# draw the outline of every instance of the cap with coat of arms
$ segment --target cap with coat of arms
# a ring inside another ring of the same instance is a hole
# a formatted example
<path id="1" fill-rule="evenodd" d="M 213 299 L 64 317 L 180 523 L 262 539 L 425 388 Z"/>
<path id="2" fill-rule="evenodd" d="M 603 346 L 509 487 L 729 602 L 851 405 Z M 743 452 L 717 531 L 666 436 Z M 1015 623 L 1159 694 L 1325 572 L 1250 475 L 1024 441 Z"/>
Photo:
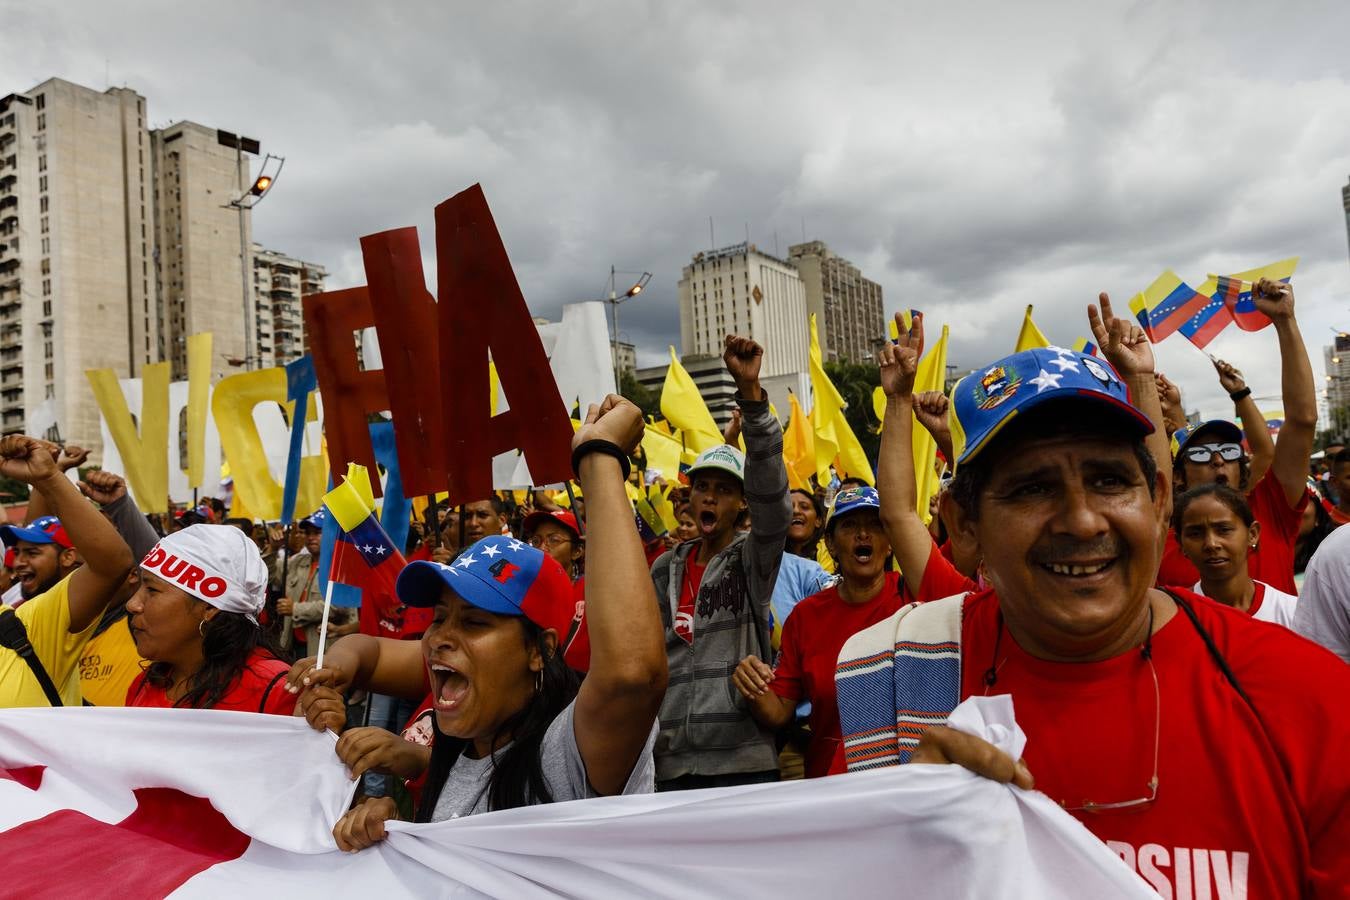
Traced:
<path id="1" fill-rule="evenodd" d="M 726 444 L 720 444 L 701 452 L 685 474 L 692 480 L 695 473 L 701 470 L 718 470 L 731 475 L 743 483 L 744 479 L 745 455 L 737 447 Z"/>
<path id="2" fill-rule="evenodd" d="M 869 486 L 847 488 L 836 494 L 829 510 L 826 521 L 827 532 L 839 518 L 862 509 L 869 508 L 880 511 L 879 495 L 876 489 Z"/>
<path id="3" fill-rule="evenodd" d="M 1016 416 L 1049 401 L 1077 401 L 1095 406 L 1099 413 L 1112 414 L 1142 435 L 1153 433 L 1154 426 L 1146 416 L 1132 404 L 1127 386 L 1106 362 L 1089 355 L 1058 347 L 1047 347 L 1023 351 L 1004 358 L 961 379 L 951 391 L 949 419 L 956 466 L 972 459 Z"/>

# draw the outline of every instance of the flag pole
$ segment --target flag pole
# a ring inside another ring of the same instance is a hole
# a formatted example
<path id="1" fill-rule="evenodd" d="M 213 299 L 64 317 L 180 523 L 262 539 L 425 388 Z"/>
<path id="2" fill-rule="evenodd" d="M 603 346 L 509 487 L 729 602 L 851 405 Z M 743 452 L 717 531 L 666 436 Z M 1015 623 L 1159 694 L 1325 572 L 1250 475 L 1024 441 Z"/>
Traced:
<path id="1" fill-rule="evenodd" d="M 441 545 L 441 533 L 437 502 L 433 493 L 427 496 L 428 505 L 427 508 L 427 523 L 432 530 L 435 540 L 435 546 L 439 548 Z"/>
<path id="2" fill-rule="evenodd" d="M 333 583 L 331 576 L 327 581 L 323 610 L 319 633 L 319 643 L 316 661 L 316 668 L 322 668 L 323 664 L 327 640 L 327 630 L 332 602 Z M 330 575 L 332 574 L 330 565 Z"/>
<path id="3" fill-rule="evenodd" d="M 564 482 L 565 490 L 569 500 L 569 506 L 577 522 L 579 531 L 578 536 L 584 537 L 586 530 L 583 517 L 576 514 L 575 497 L 571 481 L 569 480 Z"/>

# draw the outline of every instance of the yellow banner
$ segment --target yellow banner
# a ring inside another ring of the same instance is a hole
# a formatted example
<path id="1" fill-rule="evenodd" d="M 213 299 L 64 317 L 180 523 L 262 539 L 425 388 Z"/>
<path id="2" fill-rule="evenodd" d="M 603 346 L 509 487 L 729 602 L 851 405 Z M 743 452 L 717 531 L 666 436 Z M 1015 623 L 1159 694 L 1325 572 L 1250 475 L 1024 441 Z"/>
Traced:
<path id="1" fill-rule="evenodd" d="M 113 369 L 86 370 L 86 374 L 95 398 L 123 462 L 124 473 L 138 507 L 146 513 L 163 513 L 168 511 L 168 392 L 170 363 L 154 363 L 142 368 L 142 400 L 138 430 Z"/>

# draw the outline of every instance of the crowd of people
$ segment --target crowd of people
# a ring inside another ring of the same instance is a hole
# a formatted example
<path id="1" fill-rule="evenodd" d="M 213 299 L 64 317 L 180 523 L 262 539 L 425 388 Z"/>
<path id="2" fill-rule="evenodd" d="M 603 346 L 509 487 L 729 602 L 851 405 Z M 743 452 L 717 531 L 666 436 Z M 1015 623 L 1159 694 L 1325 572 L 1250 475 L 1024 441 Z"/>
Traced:
<path id="1" fill-rule="evenodd" d="M 1101 357 L 1054 347 L 1024 351 L 977 369 L 945 393 L 914 391 L 924 340 L 923 314 L 915 314 L 877 354 L 886 411 L 875 487 L 857 479 L 790 491 L 781 429 L 759 379 L 762 347 L 728 335 L 724 360 L 735 385 L 737 414 L 722 445 L 703 451 L 669 492 L 677 528 L 644 543 L 630 497 L 644 424 L 640 410 L 616 395 L 589 409 L 572 443 L 577 490 L 564 509 L 549 492 L 429 509 L 410 529 L 392 612 L 325 608 L 320 567 L 323 509 L 287 529 L 230 518 L 224 505 L 208 503 L 166 520 L 138 514 L 119 475 L 90 469 L 72 483 L 83 453 L 19 435 L 0 440 L 0 473 L 32 485 L 28 524 L 0 528 L 8 552 L 1 634 L 25 633 L 0 649 L 0 707 L 85 704 L 209 708 L 296 715 L 340 735 L 335 752 L 363 786 L 333 834 L 340 849 L 357 851 L 383 839 L 389 819 L 432 821 L 554 801 L 823 777 L 900 764 L 948 763 L 1051 796 L 1165 896 L 1304 896 L 1339 896 L 1350 884 L 1350 716 L 1350 528 L 1350 450 L 1334 447 L 1315 460 L 1316 394 L 1289 284 L 1261 281 L 1252 292 L 1278 343 L 1284 421 L 1275 440 L 1238 370 L 1215 363 L 1237 418 L 1187 423 L 1178 387 L 1159 370 L 1145 333 L 1101 298 L 1087 313 Z M 1029 743 L 1020 761 L 943 723 L 962 699 L 1009 693 Z M 914 428 L 931 432 L 945 469 L 940 494 L 920 509 Z"/>

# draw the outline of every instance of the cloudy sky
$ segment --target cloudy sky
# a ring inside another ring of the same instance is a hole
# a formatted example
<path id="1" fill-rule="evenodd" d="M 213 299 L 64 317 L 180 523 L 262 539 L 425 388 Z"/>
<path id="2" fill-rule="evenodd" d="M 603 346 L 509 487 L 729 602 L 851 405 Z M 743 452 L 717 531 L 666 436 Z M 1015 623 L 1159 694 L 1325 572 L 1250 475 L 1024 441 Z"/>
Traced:
<path id="1" fill-rule="evenodd" d="M 258 240 L 329 267 L 334 287 L 363 282 L 357 237 L 391 227 L 417 225 L 430 248 L 432 206 L 474 182 L 483 183 L 532 311 L 556 319 L 563 303 L 602 296 L 610 267 L 654 273 L 650 290 L 621 310 L 622 329 L 648 365 L 679 339 L 675 284 L 690 255 L 709 246 L 709 216 L 719 245 L 749 238 L 770 252 L 806 237 L 824 240 L 883 285 L 889 307 L 916 307 L 953 326 L 951 361 L 969 368 L 1010 352 L 1026 303 L 1052 340 L 1066 345 L 1087 332 L 1083 308 L 1103 289 L 1123 303 L 1168 267 L 1190 282 L 1296 255 L 1299 316 L 1321 385 L 1323 344 L 1350 322 L 1350 263 L 1340 189 L 1350 178 L 1350 4 L 1322 3 L 1031 2 L 521 3 L 48 3 L 0 1 L 0 92 L 26 89 L 54 75 L 95 87 L 126 84 L 146 96 L 153 125 L 186 119 L 251 135 L 287 159 L 285 174 L 254 218 Z M 1229 331 L 1209 348 L 1243 367 L 1266 408 L 1279 408 L 1274 335 Z M 1178 335 L 1159 346 L 1162 363 L 1207 414 L 1232 414 L 1206 359 Z"/>

